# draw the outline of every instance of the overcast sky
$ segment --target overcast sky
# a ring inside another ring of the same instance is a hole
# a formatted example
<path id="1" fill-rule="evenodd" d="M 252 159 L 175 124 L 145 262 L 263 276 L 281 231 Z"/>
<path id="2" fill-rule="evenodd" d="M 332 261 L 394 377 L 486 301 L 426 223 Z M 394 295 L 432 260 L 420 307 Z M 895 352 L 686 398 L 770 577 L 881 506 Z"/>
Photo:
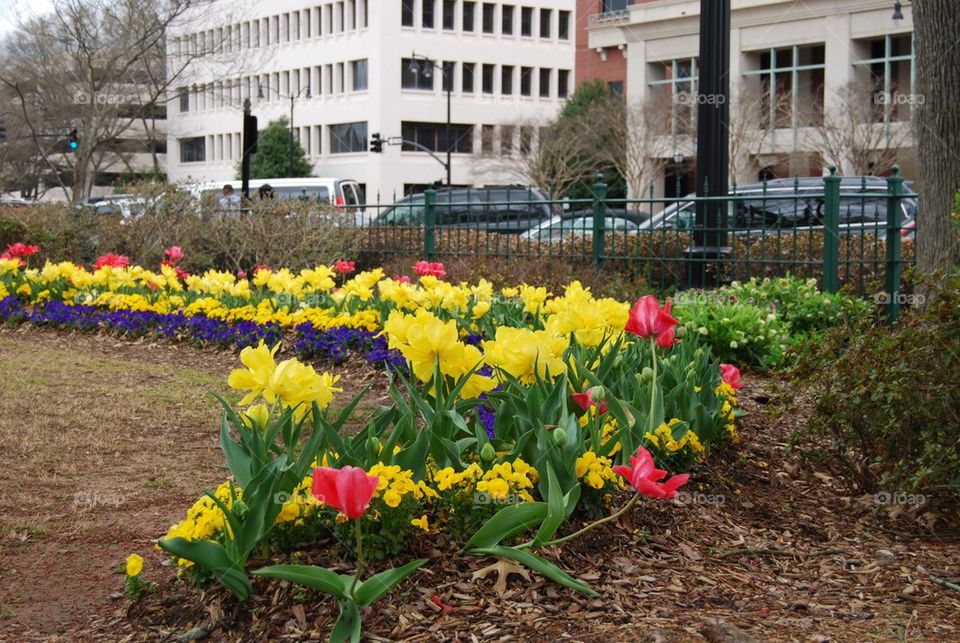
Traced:
<path id="1" fill-rule="evenodd" d="M 0 38 L 11 32 L 22 20 L 49 12 L 52 8 L 52 0 L 0 0 Z"/>

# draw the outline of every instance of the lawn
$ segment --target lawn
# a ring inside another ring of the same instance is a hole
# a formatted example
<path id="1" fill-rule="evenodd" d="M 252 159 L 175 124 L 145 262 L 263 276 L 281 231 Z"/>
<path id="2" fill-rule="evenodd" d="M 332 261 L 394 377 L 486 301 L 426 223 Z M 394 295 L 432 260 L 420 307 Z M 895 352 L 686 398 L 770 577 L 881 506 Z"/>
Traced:
<path id="1" fill-rule="evenodd" d="M 507 575 L 499 588 L 497 570 L 482 569 L 493 560 L 459 558 L 441 537 L 418 538 L 409 548 L 430 564 L 363 616 L 366 633 L 389 640 L 455 638 L 543 640 L 564 637 L 579 640 L 723 640 L 827 638 L 831 640 L 949 639 L 959 637 L 960 593 L 933 580 L 956 579 L 960 545 L 955 538 L 917 535 L 895 522 L 869 498 L 850 497 L 829 473 L 812 468 L 786 449 L 789 433 L 803 421 L 805 400 L 780 420 L 767 410 L 770 401 L 789 394 L 788 383 L 774 378 L 745 376 L 739 400 L 749 414 L 737 423 L 742 442 L 723 448 L 698 467 L 683 502 L 644 501 L 628 515 L 578 541 L 540 553 L 589 582 L 602 596 L 588 599 L 525 570 Z M 227 393 L 226 376 L 238 363 L 235 354 L 177 344 L 128 342 L 110 336 L 38 330 L 28 327 L 0 330 L 0 443 L 4 448 L 0 479 L 0 639 L 163 640 L 206 635 L 212 640 L 306 639 L 326 636 L 336 615 L 335 601 L 282 584 L 263 584 L 249 605 L 242 607 L 220 587 L 201 590 L 177 581 L 174 569 L 152 545 L 198 496 L 198 489 L 216 487 L 226 475 L 218 440 L 220 410 L 212 393 Z M 123 595 L 123 561 L 134 550 L 147 558 L 143 578 L 159 588 L 131 607 Z M 329 370 L 343 375 L 349 394 L 368 382 L 382 383 L 383 373 L 353 362 Z M 338 560 L 320 544 L 306 556 L 351 572 L 351 560 Z M 384 399 L 378 394 L 358 412 L 361 416 Z"/>

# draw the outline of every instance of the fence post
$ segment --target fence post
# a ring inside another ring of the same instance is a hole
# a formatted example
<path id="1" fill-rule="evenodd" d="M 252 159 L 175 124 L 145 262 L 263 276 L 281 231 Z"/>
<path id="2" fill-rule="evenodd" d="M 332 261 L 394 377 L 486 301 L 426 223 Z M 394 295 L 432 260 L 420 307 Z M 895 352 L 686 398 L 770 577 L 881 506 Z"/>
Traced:
<path id="1" fill-rule="evenodd" d="M 888 196 L 886 236 L 886 263 L 885 286 L 886 320 L 888 324 L 895 324 L 899 314 L 902 253 L 901 242 L 901 199 L 903 178 L 899 174 L 899 167 L 895 164 L 892 169 L 892 174 L 887 178 Z"/>
<path id="2" fill-rule="evenodd" d="M 840 188 L 841 178 L 837 174 L 837 169 L 836 165 L 829 165 L 830 175 L 824 178 L 824 226 L 823 257 L 823 285 L 825 292 L 836 293 L 839 289 L 838 257 L 839 251 L 839 230 Z"/>
<path id="3" fill-rule="evenodd" d="M 436 192 L 432 187 L 425 191 L 424 239 L 424 255 L 427 261 L 433 261 L 435 254 L 435 238 L 436 216 Z"/>
<path id="4" fill-rule="evenodd" d="M 605 253 L 605 236 L 604 223 L 606 206 L 605 201 L 607 193 L 607 186 L 604 181 L 602 173 L 598 173 L 595 182 L 592 187 L 593 197 L 593 237 L 592 242 L 593 260 L 596 266 L 600 266 L 603 260 Z"/>

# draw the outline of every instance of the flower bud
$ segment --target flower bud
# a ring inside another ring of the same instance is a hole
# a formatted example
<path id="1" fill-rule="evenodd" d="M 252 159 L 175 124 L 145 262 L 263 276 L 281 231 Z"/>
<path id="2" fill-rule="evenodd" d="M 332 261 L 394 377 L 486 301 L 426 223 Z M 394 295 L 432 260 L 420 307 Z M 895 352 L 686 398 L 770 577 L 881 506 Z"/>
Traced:
<path id="1" fill-rule="evenodd" d="M 653 379 L 653 372 L 652 368 L 648 367 L 644 367 L 641 372 L 638 381 L 642 384 L 650 383 Z"/>
<path id="2" fill-rule="evenodd" d="M 568 440 L 567 435 L 564 429 L 560 427 L 553 430 L 553 437 L 554 441 L 558 446 L 562 447 L 566 445 Z"/>
<path id="3" fill-rule="evenodd" d="M 486 462 L 490 462 L 494 460 L 496 456 L 496 452 L 491 443 L 487 442 L 483 446 L 480 451 L 480 457 L 482 461 Z"/>
<path id="4" fill-rule="evenodd" d="M 593 387 L 589 390 L 589 394 L 591 401 L 598 404 L 604 401 L 606 394 L 604 387 L 599 385 Z"/>
<path id="5" fill-rule="evenodd" d="M 367 449 L 372 453 L 378 454 L 382 448 L 381 444 L 379 440 L 376 436 L 371 436 L 367 441 Z"/>

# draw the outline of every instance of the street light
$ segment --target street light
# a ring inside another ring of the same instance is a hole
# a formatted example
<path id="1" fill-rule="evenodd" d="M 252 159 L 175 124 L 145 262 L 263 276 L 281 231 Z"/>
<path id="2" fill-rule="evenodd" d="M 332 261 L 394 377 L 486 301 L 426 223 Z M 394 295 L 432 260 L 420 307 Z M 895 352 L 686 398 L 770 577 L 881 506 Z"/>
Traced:
<path id="1" fill-rule="evenodd" d="M 296 94 L 284 95 L 277 91 L 275 92 L 279 98 L 289 98 L 290 102 L 289 133 L 288 154 L 288 165 L 287 176 L 291 178 L 293 174 L 294 154 L 294 137 L 293 133 L 294 123 L 294 101 L 302 96 L 307 99 L 311 98 L 311 91 L 309 86 L 299 89 Z M 258 88 L 257 95 L 258 99 L 262 99 L 266 96 L 262 85 L 258 84 Z"/>
<path id="2" fill-rule="evenodd" d="M 451 176 L 452 128 L 451 123 L 451 93 L 452 89 L 451 66 L 445 63 L 439 66 L 442 73 L 443 83 L 446 94 L 446 119 L 445 136 L 446 158 L 446 182 L 448 188 L 452 185 Z M 412 74 L 422 74 L 424 78 L 431 78 L 437 62 L 427 57 L 412 52 L 408 69 Z"/>
<path id="3" fill-rule="evenodd" d="M 896 27 L 899 27 L 904 19 L 902 8 L 901 0 L 895 0 L 894 5 L 894 10 L 893 14 L 892 19 Z"/>

